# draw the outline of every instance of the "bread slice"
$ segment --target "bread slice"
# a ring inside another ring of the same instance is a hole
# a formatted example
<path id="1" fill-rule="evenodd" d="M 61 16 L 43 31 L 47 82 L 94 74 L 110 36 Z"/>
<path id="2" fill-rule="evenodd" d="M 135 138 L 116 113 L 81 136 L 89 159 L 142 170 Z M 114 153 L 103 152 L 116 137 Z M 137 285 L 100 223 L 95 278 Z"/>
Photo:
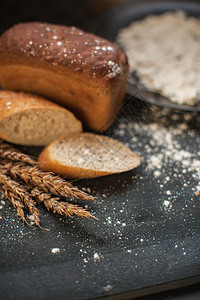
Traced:
<path id="1" fill-rule="evenodd" d="M 12 143 L 24 145 L 44 146 L 56 139 L 73 133 L 82 132 L 82 125 L 80 121 L 76 119 L 72 113 L 66 109 L 42 97 L 25 93 L 20 93 L 8 91 L 0 91 L 0 138 Z"/>
<path id="2" fill-rule="evenodd" d="M 0 36 L 0 83 L 3 89 L 31 92 L 47 97 L 65 107 L 71 111 L 82 121 L 85 126 L 98 131 L 106 130 L 114 121 L 118 113 L 123 101 L 129 69 L 127 58 L 125 54 L 118 46 L 95 35 L 87 33 L 77 28 L 36 22 L 16 24 Z"/>
<path id="3" fill-rule="evenodd" d="M 66 137 L 63 139 L 59 139 L 53 142 L 43 150 L 39 157 L 39 166 L 42 170 L 51 171 L 67 178 L 87 178 L 98 177 L 111 174 L 124 172 L 135 168 L 140 165 L 140 157 L 120 142 L 116 140 L 106 136 L 89 133 L 82 133 Z"/>

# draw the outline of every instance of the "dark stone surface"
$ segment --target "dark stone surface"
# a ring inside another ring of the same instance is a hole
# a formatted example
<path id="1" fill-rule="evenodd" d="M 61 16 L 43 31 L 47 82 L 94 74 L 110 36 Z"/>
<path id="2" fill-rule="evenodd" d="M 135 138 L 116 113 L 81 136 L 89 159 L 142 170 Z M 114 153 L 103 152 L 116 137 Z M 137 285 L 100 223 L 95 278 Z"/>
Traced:
<path id="1" fill-rule="evenodd" d="M 72 219 L 61 217 L 46 211 L 41 205 L 40 210 L 43 216 L 41 225 L 49 230 L 36 229 L 23 224 L 18 218 L 15 211 L 5 198 L 0 205 L 0 299 L 84 299 L 111 296 L 115 299 L 124 299 L 177 288 L 198 282 L 200 275 L 200 199 L 197 193 L 199 186 L 198 162 L 200 161 L 199 149 L 200 139 L 200 115 L 196 112 L 183 112 L 154 107 L 128 96 L 119 116 L 114 125 L 106 134 L 116 138 L 126 144 L 143 158 L 141 166 L 135 170 L 122 174 L 95 179 L 73 182 L 80 188 L 84 188 L 100 198 L 98 203 L 88 203 L 88 208 L 100 220 L 96 221 L 83 220 L 76 217 Z M 71 25 L 87 26 L 82 17 L 87 14 L 87 9 L 80 10 L 81 18 L 75 15 L 73 6 L 78 2 L 62 2 L 62 6 L 69 5 L 69 9 L 63 9 L 59 2 L 49 10 L 52 1 L 36 1 L 32 2 L 6 1 L 1 12 L 1 30 L 19 21 L 30 21 L 34 19 Z M 41 148 L 23 147 L 22 151 L 37 155 Z M 164 299 L 169 296 L 161 294 L 153 299 Z M 53 253 L 52 248 L 59 248 L 59 252 Z"/>

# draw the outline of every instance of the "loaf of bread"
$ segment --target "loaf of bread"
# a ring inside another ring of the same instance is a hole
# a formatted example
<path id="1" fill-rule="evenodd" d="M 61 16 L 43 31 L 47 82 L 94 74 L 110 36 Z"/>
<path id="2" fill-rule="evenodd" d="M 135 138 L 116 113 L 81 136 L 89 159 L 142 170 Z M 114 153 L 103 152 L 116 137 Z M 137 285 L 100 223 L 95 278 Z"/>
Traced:
<path id="1" fill-rule="evenodd" d="M 67 178 L 90 178 L 103 176 L 111 174 L 124 172 L 133 169 L 140 165 L 140 157 L 120 142 L 106 136 L 89 133 L 80 133 L 56 140 L 46 147 L 41 153 L 38 159 L 39 164 L 39 168 L 45 171 L 51 171 Z"/>
<path id="2" fill-rule="evenodd" d="M 92 34 L 86 33 L 77 28 L 36 22 L 15 25 L 0 36 L 0 83 L 2 88 L 11 90 L 33 92 L 47 97 L 57 102 L 72 111 L 83 123 L 87 127 L 94 130 L 101 131 L 106 130 L 114 121 L 121 106 L 125 93 L 126 83 L 129 70 L 127 58 L 123 51 L 116 45 Z"/>
<path id="3" fill-rule="evenodd" d="M 9 142 L 22 145 L 28 145 L 41 146 L 46 145 L 58 138 L 74 133 L 81 132 L 82 130 L 82 124 L 70 111 L 50 101 L 38 96 L 25 93 L 20 93 L 9 91 L 0 91 L 0 138 Z"/>

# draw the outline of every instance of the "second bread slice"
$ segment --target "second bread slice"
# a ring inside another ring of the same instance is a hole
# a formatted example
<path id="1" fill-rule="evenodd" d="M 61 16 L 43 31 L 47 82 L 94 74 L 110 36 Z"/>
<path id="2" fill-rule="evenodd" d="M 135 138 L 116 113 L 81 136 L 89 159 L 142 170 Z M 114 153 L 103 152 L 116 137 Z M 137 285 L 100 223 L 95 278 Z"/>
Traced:
<path id="1" fill-rule="evenodd" d="M 26 93 L 20 93 L 9 91 L 0 91 L 0 138 L 12 143 L 23 145 L 43 146 L 48 144 L 54 140 L 69 134 L 80 132 L 82 131 L 82 124 L 71 112 L 64 108 L 49 101 L 42 97 Z"/>
<path id="2" fill-rule="evenodd" d="M 140 165 L 140 157 L 138 156 L 123 144 L 116 140 L 105 136 L 89 133 L 81 133 L 55 141 L 45 148 L 39 156 L 39 166 L 42 170 L 51 171 L 67 178 L 89 178 L 103 176 L 111 174 L 124 172 L 133 169 Z"/>

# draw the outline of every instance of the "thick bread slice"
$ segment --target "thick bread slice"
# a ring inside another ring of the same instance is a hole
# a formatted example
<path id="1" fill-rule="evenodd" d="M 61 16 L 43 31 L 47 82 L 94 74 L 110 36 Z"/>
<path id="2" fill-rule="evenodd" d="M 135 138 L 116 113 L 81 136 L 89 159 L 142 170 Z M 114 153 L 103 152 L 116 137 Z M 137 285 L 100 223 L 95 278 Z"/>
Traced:
<path id="1" fill-rule="evenodd" d="M 97 36 L 85 32 L 77 28 L 36 22 L 18 24 L 10 28 L 0 37 L 0 83 L 3 89 L 31 92 L 47 97 L 65 107 L 71 111 L 82 121 L 85 126 L 98 131 L 106 130 L 114 121 L 121 106 L 125 93 L 126 83 L 129 70 L 127 58 L 124 52 L 116 45 Z"/>
<path id="2" fill-rule="evenodd" d="M 82 132 L 82 125 L 80 121 L 76 119 L 72 113 L 66 109 L 42 97 L 25 93 L 19 93 L 8 91 L 0 91 L 0 138 L 12 143 L 24 145 L 44 146 L 56 139 L 73 133 Z"/>
<path id="3" fill-rule="evenodd" d="M 66 137 L 53 142 L 44 149 L 39 157 L 39 166 L 42 170 L 51 171 L 67 178 L 87 178 L 98 177 L 111 174 L 124 172 L 135 168 L 140 165 L 140 157 L 138 156 L 128 148 L 120 142 L 109 137 L 90 133 L 82 133 Z"/>

